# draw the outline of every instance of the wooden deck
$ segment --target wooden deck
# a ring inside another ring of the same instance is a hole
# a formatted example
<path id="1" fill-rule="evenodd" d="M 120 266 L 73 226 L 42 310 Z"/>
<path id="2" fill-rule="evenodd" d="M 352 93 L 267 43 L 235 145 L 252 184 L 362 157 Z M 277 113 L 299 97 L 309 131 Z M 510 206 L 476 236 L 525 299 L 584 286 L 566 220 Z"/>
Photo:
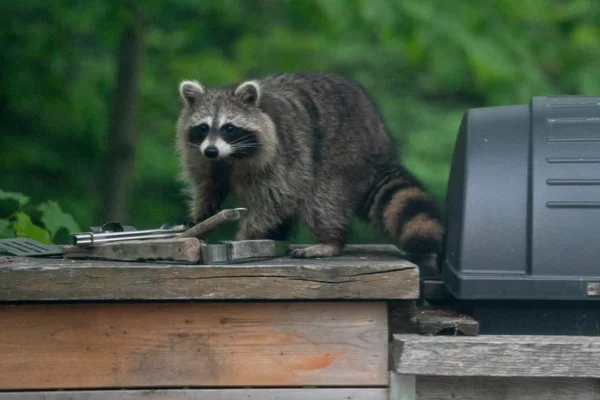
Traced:
<path id="1" fill-rule="evenodd" d="M 302 398 L 372 400 L 382 400 L 388 398 L 390 321 L 406 327 L 419 292 L 417 267 L 401 258 L 394 246 L 350 246 L 342 257 L 324 260 L 297 260 L 286 257 L 261 262 L 215 266 L 128 262 L 80 261 L 60 259 L 0 258 L 0 372 L 0 399 L 193 399 L 298 399 Z M 395 310 L 391 319 L 389 309 Z"/>
<path id="2" fill-rule="evenodd" d="M 403 260 L 393 246 L 350 246 L 342 257 L 320 260 L 296 260 L 285 257 L 257 263 L 211 266 L 164 263 L 129 263 L 0 257 L 0 400 L 192 400 L 293 400 L 308 399 L 337 400 L 493 400 L 566 399 L 600 400 L 600 337 L 515 336 L 427 336 L 414 334 L 450 332 L 477 335 L 477 322 L 447 317 L 445 313 L 415 311 L 415 301 L 420 293 L 418 267 Z"/>

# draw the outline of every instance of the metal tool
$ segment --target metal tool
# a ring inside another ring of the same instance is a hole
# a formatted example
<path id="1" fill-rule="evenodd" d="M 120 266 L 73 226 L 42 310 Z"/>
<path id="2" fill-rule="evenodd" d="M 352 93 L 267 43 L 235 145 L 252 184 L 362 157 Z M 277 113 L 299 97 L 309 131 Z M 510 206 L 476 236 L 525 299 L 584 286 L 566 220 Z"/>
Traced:
<path id="1" fill-rule="evenodd" d="M 119 232 L 103 232 L 99 233 L 93 232 L 81 233 L 73 234 L 71 237 L 71 244 L 77 246 L 88 245 L 90 246 L 99 244 L 103 244 L 111 242 L 124 241 L 151 239 L 166 239 L 173 238 L 179 234 L 185 232 L 186 228 L 181 228 L 177 229 L 165 229 L 143 230 Z"/>
<path id="2" fill-rule="evenodd" d="M 126 248 L 130 252 L 149 243 L 156 243 L 152 259 L 162 258 L 175 259 L 169 242 L 160 239 L 179 239 L 183 240 L 193 238 L 200 240 L 201 246 L 201 258 L 203 264 L 221 264 L 243 262 L 272 258 L 285 255 L 288 249 L 288 242 L 269 240 L 251 240 L 223 241 L 217 244 L 205 244 L 203 238 L 206 234 L 227 223 L 238 220 L 246 210 L 245 208 L 237 208 L 224 210 L 190 228 L 183 226 L 164 226 L 160 229 L 146 230 L 125 230 L 120 224 L 113 222 L 105 225 L 99 230 L 71 235 L 72 246 L 65 251 L 69 257 L 76 258 L 86 257 L 120 259 L 125 257 L 121 248 L 115 248 L 106 244 L 113 243 L 131 241 L 139 241 Z M 136 255 L 136 260 L 144 259 L 144 255 Z M 173 246 L 182 244 L 173 240 Z M 127 244 L 120 243 L 123 247 Z M 157 252 L 160 246 L 162 250 Z"/>
<path id="3" fill-rule="evenodd" d="M 288 250 L 288 242 L 284 241 L 264 240 L 240 240 L 238 241 L 223 241 L 217 244 L 210 244 L 203 247 L 203 264 L 221 264 L 245 262 L 253 261 L 278 257 L 286 254 Z"/>
<path id="4" fill-rule="evenodd" d="M 238 220 L 246 209 L 244 208 L 238 208 L 223 210 L 207 219 L 190 228 L 186 226 L 182 225 L 166 228 L 147 230 L 124 230 L 119 224 L 114 222 L 104 225 L 100 231 L 71 234 L 71 244 L 75 246 L 91 246 L 115 242 L 156 239 L 168 239 L 178 237 L 201 237 L 207 233 L 226 223 Z"/>

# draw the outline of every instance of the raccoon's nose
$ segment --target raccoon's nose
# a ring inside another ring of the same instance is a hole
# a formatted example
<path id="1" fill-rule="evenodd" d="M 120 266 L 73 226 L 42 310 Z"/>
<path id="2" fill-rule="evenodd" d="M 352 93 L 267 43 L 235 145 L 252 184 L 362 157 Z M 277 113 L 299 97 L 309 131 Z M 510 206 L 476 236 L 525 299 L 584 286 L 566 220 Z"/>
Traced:
<path id="1" fill-rule="evenodd" d="M 207 147 L 206 147 L 204 151 L 204 155 L 208 158 L 215 158 L 219 155 L 219 151 L 217 147 L 212 145 Z"/>

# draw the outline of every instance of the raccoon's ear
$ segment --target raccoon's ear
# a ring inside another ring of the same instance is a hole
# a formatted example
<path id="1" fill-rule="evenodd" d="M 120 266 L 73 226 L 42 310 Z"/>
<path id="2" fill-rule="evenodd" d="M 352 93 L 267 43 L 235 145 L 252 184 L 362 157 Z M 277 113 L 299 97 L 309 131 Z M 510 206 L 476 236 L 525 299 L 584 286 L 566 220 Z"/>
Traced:
<path id="1" fill-rule="evenodd" d="M 259 84 L 255 81 L 248 81 L 239 85 L 236 89 L 234 93 L 235 96 L 244 103 L 255 106 L 258 106 L 259 102 L 260 90 Z"/>
<path id="2" fill-rule="evenodd" d="M 179 87 L 180 97 L 189 105 L 193 105 L 199 102 L 202 98 L 205 92 L 204 87 L 197 81 L 186 80 L 182 81 Z"/>

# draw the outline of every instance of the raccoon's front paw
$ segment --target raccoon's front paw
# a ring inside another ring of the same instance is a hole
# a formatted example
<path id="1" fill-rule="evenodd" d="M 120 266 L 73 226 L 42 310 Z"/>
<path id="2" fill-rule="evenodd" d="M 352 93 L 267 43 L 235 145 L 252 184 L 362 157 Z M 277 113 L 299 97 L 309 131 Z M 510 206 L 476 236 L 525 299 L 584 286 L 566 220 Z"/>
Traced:
<path id="1" fill-rule="evenodd" d="M 333 257 L 341 254 L 343 246 L 338 244 L 319 244 L 300 249 L 296 249 L 291 252 L 290 256 L 294 258 L 310 258 Z"/>

